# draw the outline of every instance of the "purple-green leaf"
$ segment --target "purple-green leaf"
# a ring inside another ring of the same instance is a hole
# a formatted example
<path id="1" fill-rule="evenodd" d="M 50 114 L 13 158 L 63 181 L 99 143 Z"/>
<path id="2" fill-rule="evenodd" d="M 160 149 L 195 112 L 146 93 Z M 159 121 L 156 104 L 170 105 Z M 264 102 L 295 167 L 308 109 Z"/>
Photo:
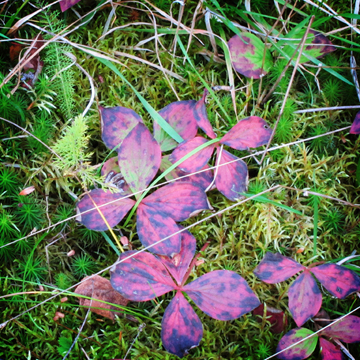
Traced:
<path id="1" fill-rule="evenodd" d="M 111 171 L 113 171 L 117 173 L 120 173 L 120 169 L 118 163 L 118 158 L 117 156 L 109 159 L 104 163 L 101 169 L 101 174 L 102 176 L 106 175 Z"/>

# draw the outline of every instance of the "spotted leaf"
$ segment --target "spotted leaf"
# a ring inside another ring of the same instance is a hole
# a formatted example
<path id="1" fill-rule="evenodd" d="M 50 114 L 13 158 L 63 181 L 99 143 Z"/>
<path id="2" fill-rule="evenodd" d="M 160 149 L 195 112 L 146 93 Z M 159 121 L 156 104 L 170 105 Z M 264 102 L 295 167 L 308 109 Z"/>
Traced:
<path id="1" fill-rule="evenodd" d="M 228 45 L 232 63 L 236 71 L 247 77 L 257 79 L 267 74 L 271 68 L 273 64 L 271 53 L 265 46 L 263 42 L 253 34 L 244 31 L 241 36 L 235 35 L 229 40 Z"/>
<path id="2" fill-rule="evenodd" d="M 101 116 L 101 124 L 102 138 L 106 146 L 110 149 L 118 148 L 124 139 L 128 134 L 138 123 L 142 123 L 142 120 L 140 116 L 132 110 L 124 107 L 119 106 L 110 108 L 104 108 L 100 106 L 99 108 Z"/>
<path id="3" fill-rule="evenodd" d="M 267 144 L 272 134 L 272 130 L 266 122 L 262 118 L 255 116 L 251 116 L 244 119 L 239 122 L 234 126 L 230 130 L 219 142 L 228 146 L 238 150 L 247 150 L 250 148 L 255 148 L 259 146 Z"/>
<path id="4" fill-rule="evenodd" d="M 313 317 L 317 314 L 321 307 L 322 301 L 322 296 L 317 284 L 315 280 L 307 269 L 292 283 L 289 289 L 288 293 L 289 301 L 289 309 L 298 327 L 302 326 L 306 321 Z"/>
<path id="5" fill-rule="evenodd" d="M 341 320 L 336 322 L 327 328 L 326 328 L 320 333 L 326 337 L 338 339 L 346 343 L 351 343 L 360 342 L 360 318 L 353 315 L 349 315 Z"/>
<path id="6" fill-rule="evenodd" d="M 165 311 L 162 321 L 161 339 L 166 350 L 171 353 L 176 355 L 181 358 L 186 355 L 191 348 L 198 346 L 203 335 L 203 329 L 201 321 L 181 292 L 177 292 L 176 296 L 174 297 Z"/>
<path id="7" fill-rule="evenodd" d="M 119 193 L 112 193 L 109 191 L 105 191 L 101 189 L 96 189 L 91 191 L 87 196 L 86 194 L 77 205 L 77 215 L 76 220 L 85 225 L 88 229 L 100 231 L 108 230 L 108 227 L 99 212 L 100 210 L 111 228 L 118 224 L 135 203 L 134 200 L 127 198 L 123 198 L 123 195 Z M 99 209 L 95 208 L 94 202 Z"/>
<path id="8" fill-rule="evenodd" d="M 360 110 L 356 115 L 354 120 L 351 126 L 350 133 L 353 134 L 360 134 Z"/>
<path id="9" fill-rule="evenodd" d="M 169 238 L 154 246 L 153 246 L 147 250 L 157 254 L 169 256 L 171 257 L 175 254 L 179 253 L 181 248 L 181 234 L 171 235 L 179 231 L 179 228 L 173 219 L 167 215 L 152 208 L 144 204 L 140 203 L 137 210 L 137 230 L 141 243 L 146 247 L 151 245 L 169 236 Z"/>
<path id="10" fill-rule="evenodd" d="M 317 334 L 310 338 L 301 342 L 301 343 L 291 347 L 277 355 L 278 358 L 284 360 L 300 360 L 308 358 L 314 351 L 316 347 L 318 340 Z M 296 343 L 313 334 L 311 330 L 303 328 L 297 328 L 291 330 L 286 334 L 282 338 L 279 343 L 277 347 L 276 352 L 283 350 Z"/>
<path id="11" fill-rule="evenodd" d="M 80 1 L 82 0 L 61 0 L 60 3 L 60 7 L 62 12 L 63 12 L 70 8 Z"/>
<path id="12" fill-rule="evenodd" d="M 251 311 L 261 304 L 247 283 L 241 276 L 234 272 L 226 270 L 216 270 L 204 275 L 183 287 L 183 289 L 201 310 L 211 317 L 220 320 L 230 320 L 235 319 Z"/>
<path id="13" fill-rule="evenodd" d="M 343 299 L 353 292 L 360 291 L 360 278 L 356 273 L 351 270 L 339 265 L 328 263 L 330 264 L 325 264 L 312 268 L 311 271 L 325 288 L 333 295 L 341 299 Z"/>
<path id="14" fill-rule="evenodd" d="M 159 169 L 161 161 L 161 151 L 160 147 L 144 124 L 139 123 L 130 132 L 123 141 L 118 153 L 119 164 L 122 173 L 127 183 L 134 192 L 144 190 L 154 177 Z"/>
<path id="15" fill-rule="evenodd" d="M 267 252 L 263 259 L 254 271 L 254 274 L 261 280 L 267 283 L 272 284 L 281 282 L 286 280 L 305 268 L 305 267 L 294 260 L 288 257 L 283 256 L 279 253 L 275 253 Z"/>
<path id="16" fill-rule="evenodd" d="M 175 289 L 176 286 L 164 265 L 152 254 L 145 252 L 138 253 L 135 251 L 128 251 L 121 254 L 120 258 L 121 262 L 112 267 L 110 271 L 110 279 L 112 287 L 127 299 L 134 301 L 145 301 L 153 299 Z M 135 255 L 129 259 L 128 257 L 132 255 Z"/>
<path id="17" fill-rule="evenodd" d="M 339 346 L 336 345 L 321 337 L 320 336 L 319 342 L 320 340 L 320 346 L 321 356 L 322 360 L 345 360 L 346 358 L 341 350 Z"/>

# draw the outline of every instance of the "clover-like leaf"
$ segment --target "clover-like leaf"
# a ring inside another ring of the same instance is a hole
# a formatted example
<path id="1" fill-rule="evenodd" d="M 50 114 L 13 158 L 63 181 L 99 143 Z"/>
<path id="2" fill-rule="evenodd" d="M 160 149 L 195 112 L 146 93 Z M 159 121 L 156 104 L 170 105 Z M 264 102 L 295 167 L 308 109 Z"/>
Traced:
<path id="1" fill-rule="evenodd" d="M 360 342 L 360 318 L 356 316 L 352 315 L 347 315 L 347 316 L 321 331 L 321 335 L 328 336 L 326 337 L 338 339 L 346 343 L 351 343 Z"/>
<path id="2" fill-rule="evenodd" d="M 351 126 L 350 133 L 353 134 L 360 134 L 360 110 L 356 115 L 354 120 Z"/>
<path id="3" fill-rule="evenodd" d="M 320 336 L 319 342 L 320 340 L 320 346 L 321 356 L 322 360 L 346 360 L 345 356 L 341 350 L 340 347 L 321 337 Z"/>

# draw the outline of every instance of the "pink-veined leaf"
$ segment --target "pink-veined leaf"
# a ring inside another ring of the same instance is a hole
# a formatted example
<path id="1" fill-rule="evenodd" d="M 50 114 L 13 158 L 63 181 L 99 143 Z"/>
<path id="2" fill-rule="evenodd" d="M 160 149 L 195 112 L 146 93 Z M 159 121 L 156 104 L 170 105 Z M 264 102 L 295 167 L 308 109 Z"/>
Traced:
<path id="1" fill-rule="evenodd" d="M 215 179 L 215 184 L 217 189 L 226 197 L 230 200 L 234 201 L 243 197 L 241 194 L 247 190 L 248 180 L 248 169 L 246 163 L 230 153 L 223 149 L 221 153 L 221 158 L 219 162 L 217 161 L 219 164 L 217 175 Z M 232 162 L 228 164 L 228 162 Z M 226 164 L 228 165 L 221 165 Z"/>
<path id="2" fill-rule="evenodd" d="M 186 355 L 191 348 L 198 346 L 203 335 L 203 329 L 202 324 L 198 316 L 179 290 L 166 309 L 162 321 L 161 339 L 166 350 L 171 353 L 176 355 L 181 358 Z"/>
<path id="3" fill-rule="evenodd" d="M 258 307 L 253 310 L 253 315 L 256 315 L 259 322 L 263 322 L 262 318 L 265 317 L 266 321 L 270 322 L 271 326 L 270 327 L 270 331 L 275 334 L 278 334 L 284 331 L 287 325 L 287 318 L 286 314 L 282 311 L 267 305 L 266 308 L 266 312 L 263 310 L 265 310 L 265 306 L 261 303 Z"/>
<path id="4" fill-rule="evenodd" d="M 255 148 L 267 144 L 272 134 L 272 130 L 266 122 L 262 118 L 255 116 L 251 116 L 244 119 L 239 122 L 234 126 L 229 131 L 220 141 L 221 144 L 224 144 L 232 148 L 239 150 L 247 150 L 250 148 Z"/>
<path id="5" fill-rule="evenodd" d="M 123 141 L 118 153 L 119 165 L 122 173 L 127 183 L 134 192 L 144 190 L 154 177 L 159 169 L 161 161 L 161 151 L 160 147 L 150 132 L 145 125 L 139 123 L 130 132 Z"/>
<path id="6" fill-rule="evenodd" d="M 104 108 L 100 106 L 99 108 L 101 116 L 101 124 L 102 138 L 106 146 L 110 149 L 117 147 L 117 151 L 119 148 L 119 146 L 128 134 L 138 123 L 142 123 L 142 119 L 137 113 L 130 109 L 123 107 L 119 106 L 110 108 Z"/>
<path id="7" fill-rule="evenodd" d="M 179 231 L 179 227 L 171 217 L 148 206 L 142 203 L 139 204 L 137 211 L 137 230 L 140 241 L 146 247 L 151 245 L 169 236 L 172 235 L 172 236 L 158 244 L 148 249 L 149 251 L 160 255 L 164 255 L 172 257 L 175 254 L 179 253 L 181 249 L 181 234 L 171 235 L 178 232 Z"/>
<path id="8" fill-rule="evenodd" d="M 350 133 L 351 134 L 360 134 L 360 110 L 356 115 L 354 120 L 351 126 Z"/>
<path id="9" fill-rule="evenodd" d="M 110 171 L 114 171 L 119 174 L 120 170 L 118 163 L 118 158 L 117 156 L 109 159 L 104 163 L 101 169 L 101 174 L 102 176 L 107 175 Z"/>
<path id="10" fill-rule="evenodd" d="M 186 160 L 181 163 L 178 167 L 181 170 L 190 173 L 195 172 L 201 169 L 206 165 L 210 158 L 213 152 L 215 145 L 213 144 L 199 151 Z M 202 137 L 198 136 L 190 140 L 182 143 L 173 151 L 173 152 L 169 157 L 169 159 L 172 163 L 176 162 L 193 150 L 209 141 Z"/>
<path id="11" fill-rule="evenodd" d="M 345 357 L 339 346 L 336 345 L 321 337 L 320 336 L 319 342 L 320 340 L 320 346 L 321 356 L 322 360 L 345 360 Z"/>
<path id="12" fill-rule="evenodd" d="M 186 285 L 183 289 L 201 310 L 211 317 L 223 321 L 235 319 L 251 311 L 260 304 L 258 299 L 245 280 L 235 272 L 227 270 L 217 270 L 206 274 Z"/>
<path id="13" fill-rule="evenodd" d="M 264 257 L 254 271 L 254 273 L 258 278 L 266 283 L 272 284 L 281 282 L 286 280 L 305 268 L 305 267 L 294 260 L 288 257 L 283 256 L 279 253 L 275 253 L 267 252 Z"/>
<path id="14" fill-rule="evenodd" d="M 165 256 L 159 256 L 160 259 L 174 278 L 179 286 L 181 283 L 195 254 L 196 246 L 196 240 L 192 234 L 187 231 L 181 233 L 182 237 L 181 242 L 181 251 L 172 258 Z"/>
<path id="15" fill-rule="evenodd" d="M 341 299 L 343 299 L 353 292 L 360 291 L 360 279 L 358 275 L 353 271 L 342 266 L 336 264 L 328 263 L 310 269 L 311 271 L 325 288 L 333 295 Z"/>
<path id="16" fill-rule="evenodd" d="M 314 351 L 316 347 L 318 339 L 318 335 L 315 335 L 310 338 L 301 342 L 301 343 L 294 346 L 288 349 L 277 355 L 278 358 L 284 360 L 300 360 L 308 358 Z M 291 330 L 286 334 L 282 337 L 277 347 L 276 352 L 283 350 L 296 343 L 313 334 L 311 330 L 304 328 L 297 328 Z"/>
<path id="17" fill-rule="evenodd" d="M 62 12 L 63 12 L 70 8 L 80 1 L 82 0 L 61 0 L 60 3 L 60 7 Z"/>
<path id="18" fill-rule="evenodd" d="M 101 189 L 91 190 L 89 194 L 85 195 L 77 205 L 77 215 L 76 220 L 83 224 L 90 230 L 103 231 L 108 230 L 108 227 L 97 209 L 95 207 L 93 200 L 105 218 L 111 228 L 118 224 L 135 203 L 134 200 L 127 198 L 123 198 L 123 194 L 116 193 L 112 193 L 109 191 L 105 191 Z M 84 212 L 91 209 L 95 209 L 90 211 Z M 109 203 L 110 201 L 111 203 L 107 205 L 103 205 Z"/>
<path id="19" fill-rule="evenodd" d="M 288 291 L 289 303 L 289 309 L 298 327 L 302 326 L 306 321 L 313 317 L 317 314 L 321 307 L 322 301 L 322 296 L 317 284 L 315 280 L 307 269 L 303 273 L 299 275 L 297 279 L 293 282 Z"/>
<path id="20" fill-rule="evenodd" d="M 142 203 L 149 206 L 154 209 L 167 215 L 177 221 L 185 221 L 191 216 L 196 214 L 201 211 L 206 209 L 210 209 L 206 194 L 203 189 L 196 185 L 188 182 L 175 182 L 166 185 L 158 189 L 153 193 L 143 199 Z"/>
<path id="21" fill-rule="evenodd" d="M 331 338 L 335 338 L 340 340 L 346 343 L 360 342 L 360 318 L 353 315 L 349 315 L 341 320 L 336 322 L 327 328 L 325 328 L 320 334 Z"/>
<path id="22" fill-rule="evenodd" d="M 121 260 L 125 259 L 124 261 L 112 267 L 110 271 L 110 279 L 112 287 L 127 299 L 134 301 L 145 301 L 153 299 L 175 289 L 176 285 L 163 264 L 152 254 L 145 252 L 138 253 L 135 251 L 128 251 L 121 254 L 120 259 Z M 137 254 L 135 256 L 128 259 L 125 258 L 133 254 Z"/>
<path id="23" fill-rule="evenodd" d="M 209 92 L 205 89 L 202 97 L 195 105 L 195 110 L 196 118 L 195 116 L 198 125 L 205 133 L 208 136 L 212 139 L 216 139 L 216 134 L 215 134 L 211 125 L 208 119 L 205 104 L 206 97 L 208 93 Z"/>

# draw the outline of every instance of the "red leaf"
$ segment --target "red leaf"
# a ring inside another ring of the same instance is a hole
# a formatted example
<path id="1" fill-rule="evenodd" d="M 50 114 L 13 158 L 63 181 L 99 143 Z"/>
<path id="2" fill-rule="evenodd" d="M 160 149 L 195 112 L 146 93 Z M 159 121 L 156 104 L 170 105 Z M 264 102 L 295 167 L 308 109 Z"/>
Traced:
<path id="1" fill-rule="evenodd" d="M 215 145 L 213 144 L 201 150 L 196 153 L 186 160 L 181 163 L 178 167 L 181 170 L 190 173 L 195 172 L 201 169 L 206 165 L 210 158 L 213 152 Z M 199 136 L 188 141 L 181 143 L 173 152 L 169 157 L 169 159 L 173 164 L 175 163 L 190 152 L 208 141 L 204 138 Z"/>
<path id="2" fill-rule="evenodd" d="M 142 203 L 147 205 L 154 209 L 167 215 L 176 221 L 184 221 L 201 210 L 210 209 L 205 192 L 197 185 L 186 182 L 179 182 L 181 183 L 174 182 L 160 188 L 150 195 L 145 198 Z"/>
<path id="3" fill-rule="evenodd" d="M 198 125 L 205 133 L 208 136 L 212 139 L 216 139 L 216 136 L 210 123 L 208 119 L 205 104 L 206 97 L 209 91 L 205 90 L 204 91 L 202 98 L 195 104 L 196 114 L 196 118 L 195 116 Z"/>
<path id="4" fill-rule="evenodd" d="M 103 165 L 101 170 L 101 174 L 102 176 L 106 175 L 111 171 L 115 171 L 116 173 L 120 173 L 120 169 L 118 163 L 118 158 L 117 156 L 107 160 Z"/>
<path id="5" fill-rule="evenodd" d="M 151 245 L 179 231 L 179 228 L 173 219 L 167 215 L 152 208 L 142 203 L 139 204 L 137 211 L 137 230 L 141 243 L 146 247 Z M 181 248 L 181 234 L 177 234 L 172 236 L 168 239 L 150 248 L 149 251 L 158 254 L 172 257 L 175 254 L 179 253 Z"/>
<path id="6" fill-rule="evenodd" d="M 82 0 L 61 0 L 60 3 L 61 11 L 63 12 L 70 8 L 80 1 Z"/>
<path id="7" fill-rule="evenodd" d="M 107 192 L 101 189 L 97 189 L 90 191 L 89 195 L 85 195 L 77 205 L 77 215 L 76 219 L 88 228 L 92 230 L 103 231 L 108 230 L 107 226 L 93 202 L 94 201 L 105 218 L 111 228 L 118 224 L 135 203 L 134 200 L 127 198 L 123 198 L 123 194 Z M 85 213 L 82 212 L 95 208 L 95 209 Z M 108 206 L 103 204 L 111 202 Z M 100 207 L 101 204 L 105 206 Z"/>
<path id="8" fill-rule="evenodd" d="M 145 125 L 139 123 L 130 132 L 123 141 L 121 146 L 118 152 L 119 164 L 122 173 L 126 181 L 134 192 L 140 191 L 144 190 L 154 177 L 159 169 L 161 161 L 161 151 L 160 147 Z"/>
<path id="9" fill-rule="evenodd" d="M 267 252 L 263 259 L 254 271 L 254 274 L 261 280 L 267 283 L 272 284 L 281 282 L 291 277 L 297 273 L 306 268 L 294 260 L 290 258 L 284 256 L 279 253 L 275 253 Z"/>
<path id="10" fill-rule="evenodd" d="M 183 287 L 183 289 L 201 310 L 211 317 L 220 320 L 230 320 L 238 318 L 246 313 L 250 312 L 261 303 L 243 278 L 235 272 L 226 270 L 217 270 L 206 274 L 195 280 L 189 284 Z"/>
<path id="11" fill-rule="evenodd" d="M 160 256 L 160 259 L 174 278 L 179 285 L 181 285 L 183 278 L 186 273 L 191 262 L 194 256 L 196 248 L 196 240 L 192 234 L 187 231 L 181 233 L 182 237 L 181 242 L 181 251 L 172 258 L 165 256 Z"/>
<path id="12" fill-rule="evenodd" d="M 117 149 L 124 139 L 128 134 L 138 123 L 142 123 L 142 120 L 138 114 L 132 110 L 124 107 L 119 106 L 110 108 L 104 108 L 99 106 L 101 117 L 101 124 L 102 138 L 106 146 L 110 149 L 117 147 Z"/>
<path id="13" fill-rule="evenodd" d="M 308 358 L 312 354 L 315 349 L 318 340 L 318 336 L 316 335 L 306 340 L 297 345 L 294 346 L 277 355 L 278 359 L 289 360 L 300 360 Z M 276 353 L 300 341 L 313 333 L 311 330 L 304 328 L 297 328 L 291 330 L 286 334 L 282 338 L 277 346 Z"/>
<path id="14" fill-rule="evenodd" d="M 350 133 L 351 134 L 360 134 L 360 110 L 356 115 L 354 120 L 351 126 Z"/>
<path id="15" fill-rule="evenodd" d="M 171 353 L 176 355 L 181 358 L 187 354 L 189 349 L 198 346 L 203 335 L 203 329 L 201 321 L 181 292 L 177 292 L 176 296 L 174 297 L 165 311 L 162 321 L 161 339 L 166 350 Z"/>
<path id="16" fill-rule="evenodd" d="M 255 116 L 251 116 L 242 120 L 231 129 L 219 142 L 228 146 L 238 150 L 247 150 L 250 148 L 255 148 L 267 144 L 272 134 L 272 130 L 266 122 L 262 118 Z"/>
<path id="17" fill-rule="evenodd" d="M 298 327 L 302 326 L 306 321 L 313 317 L 317 314 L 321 307 L 322 301 L 322 296 L 317 284 L 315 280 L 307 269 L 293 282 L 288 291 L 289 303 L 289 309 Z"/>
<path id="18" fill-rule="evenodd" d="M 266 306 L 266 313 L 264 313 L 265 308 L 263 304 L 260 304 L 257 308 L 253 310 L 253 315 L 258 315 L 266 318 L 266 321 L 270 322 L 271 326 L 270 327 L 270 331 L 275 334 L 278 334 L 284 331 L 287 325 L 287 318 L 284 312 L 275 308 L 268 306 Z M 260 322 L 263 320 L 258 317 L 257 316 L 257 320 Z"/>
<path id="19" fill-rule="evenodd" d="M 218 172 L 215 181 L 216 188 L 225 196 L 232 201 L 242 198 L 241 194 L 247 190 L 248 178 L 248 171 L 246 163 L 230 153 L 223 149 L 221 153 L 221 158 L 219 162 Z M 229 162 L 232 162 L 226 165 L 221 165 Z"/>
<path id="20" fill-rule="evenodd" d="M 340 340 L 346 343 L 360 342 L 360 318 L 352 315 L 348 315 L 343 319 L 324 329 L 320 334 L 331 338 L 335 338 Z"/>
<path id="21" fill-rule="evenodd" d="M 128 251 L 121 254 L 120 259 L 124 261 L 112 267 L 110 271 L 110 281 L 114 289 L 127 299 L 134 301 L 145 301 L 153 299 L 177 288 L 176 286 L 164 265 L 152 254 L 145 252 L 138 253 L 135 251 Z M 127 259 L 126 258 L 132 254 L 136 254 L 134 257 Z"/>
<path id="22" fill-rule="evenodd" d="M 322 360 L 345 360 L 345 357 L 343 353 L 338 346 L 321 337 L 320 336 L 319 342 L 320 340 L 320 348 Z"/>
<path id="23" fill-rule="evenodd" d="M 328 263 L 330 264 L 325 264 L 312 268 L 311 267 L 311 271 L 325 288 L 333 295 L 341 299 L 343 299 L 353 292 L 360 291 L 360 279 L 358 275 L 354 272 L 342 266 L 335 264 Z"/>

